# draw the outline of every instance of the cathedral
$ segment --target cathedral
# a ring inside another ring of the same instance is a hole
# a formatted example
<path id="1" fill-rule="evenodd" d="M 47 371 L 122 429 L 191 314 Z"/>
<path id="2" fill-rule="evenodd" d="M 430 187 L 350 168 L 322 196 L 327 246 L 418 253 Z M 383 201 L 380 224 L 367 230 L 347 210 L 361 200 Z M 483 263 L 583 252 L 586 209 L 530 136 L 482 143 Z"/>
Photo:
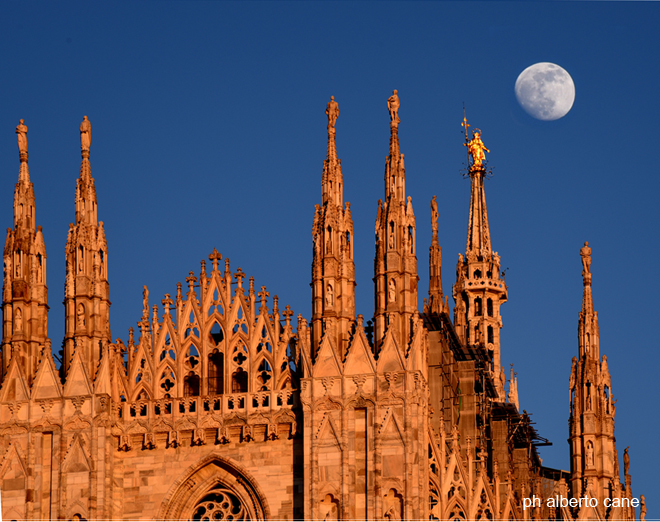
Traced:
<path id="1" fill-rule="evenodd" d="M 432 237 L 418 239 L 411 197 L 406 195 L 404 155 L 399 142 L 399 99 L 396 90 L 388 100 L 390 139 L 384 174 L 384 198 L 378 201 L 375 225 L 374 317 L 356 314 L 353 224 L 335 139 L 339 107 L 333 96 L 327 106 L 327 155 L 323 163 L 320 201 L 315 206 L 312 225 L 311 319 L 286 308 L 214 248 L 197 272 L 191 271 L 175 293 L 156 300 L 143 288 L 143 312 L 125 340 L 111 340 L 107 242 L 90 163 L 91 123 L 85 116 L 80 128 L 82 162 L 75 192 L 75 223 L 70 225 L 66 242 L 65 332 L 61 351 L 54 351 L 48 333 L 47 255 L 28 166 L 27 127 L 22 119 L 17 128 L 20 165 L 14 196 L 14 222 L 4 245 L 0 409 L 1 498 L 3 518 L 18 520 L 295 520 L 436 520 L 632 520 L 645 517 L 644 497 L 633 497 L 626 449 L 621 476 L 614 431 L 616 409 L 606 355 L 600 355 L 598 318 L 592 298 L 591 250 L 586 242 L 581 250 L 583 290 L 575 358 L 566 362 L 570 393 L 568 428 L 570 459 L 565 470 L 543 467 L 537 448 L 547 443 L 520 408 L 515 374 L 506 375 L 501 364 L 501 307 L 507 300 L 507 286 L 489 228 L 484 182 L 488 169 L 480 133 L 466 134 L 471 197 L 465 253 L 459 254 L 451 297 L 443 291 L 436 197 L 431 198 Z M 417 244 L 429 244 L 429 288 L 420 310 Z"/>

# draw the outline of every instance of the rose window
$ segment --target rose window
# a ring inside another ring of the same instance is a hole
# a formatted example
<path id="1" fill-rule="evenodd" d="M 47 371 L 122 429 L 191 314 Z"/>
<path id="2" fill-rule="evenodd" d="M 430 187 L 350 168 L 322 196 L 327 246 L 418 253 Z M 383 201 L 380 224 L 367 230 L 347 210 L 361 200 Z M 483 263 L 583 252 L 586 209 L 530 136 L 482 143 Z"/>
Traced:
<path id="1" fill-rule="evenodd" d="M 193 516 L 193 520 L 213 521 L 216 520 L 246 520 L 250 517 L 239 499 L 234 494 L 227 490 L 221 489 L 215 489 L 205 496 L 197 505 L 194 510 Z"/>

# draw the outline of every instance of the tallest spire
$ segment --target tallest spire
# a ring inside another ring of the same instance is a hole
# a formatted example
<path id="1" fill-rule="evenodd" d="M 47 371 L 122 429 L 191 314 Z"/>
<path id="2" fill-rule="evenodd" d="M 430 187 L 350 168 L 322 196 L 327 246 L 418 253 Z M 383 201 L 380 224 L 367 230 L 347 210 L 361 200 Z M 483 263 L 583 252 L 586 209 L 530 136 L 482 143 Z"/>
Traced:
<path id="1" fill-rule="evenodd" d="M 479 129 L 475 129 L 472 140 L 466 143 L 472 160 L 469 172 L 471 180 L 471 201 L 466 253 L 482 257 L 488 257 L 492 254 L 484 185 L 484 180 L 486 171 L 484 166 L 485 156 L 483 151 L 490 152 L 484 145 L 481 139 Z"/>
<path id="2" fill-rule="evenodd" d="M 465 345 L 478 345 L 483 346 L 492 362 L 492 370 L 499 401 L 504 402 L 504 374 L 501 365 L 500 340 L 500 329 L 502 325 L 500 314 L 500 307 L 507 299 L 507 289 L 504 281 L 500 274 L 500 258 L 497 252 L 492 252 L 484 186 L 484 180 L 486 173 L 484 151 L 489 152 L 481 139 L 481 132 L 475 128 L 472 139 L 468 141 L 467 121 L 464 117 L 465 137 L 470 157 L 469 174 L 471 181 L 471 200 L 465 259 L 460 253 L 457 268 L 457 279 L 453 289 L 453 296 L 456 303 L 454 314 L 454 322 L 458 336 Z"/>

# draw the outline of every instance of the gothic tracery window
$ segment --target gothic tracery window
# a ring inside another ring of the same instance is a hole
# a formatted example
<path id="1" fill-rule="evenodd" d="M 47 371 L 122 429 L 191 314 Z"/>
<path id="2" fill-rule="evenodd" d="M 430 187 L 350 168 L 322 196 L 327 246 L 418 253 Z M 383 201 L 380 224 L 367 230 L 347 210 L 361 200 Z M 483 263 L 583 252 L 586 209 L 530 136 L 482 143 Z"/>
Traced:
<path id="1" fill-rule="evenodd" d="M 232 491 L 219 487 L 207 493 L 194 508 L 192 518 L 194 520 L 249 520 L 249 514 L 238 497 Z"/>

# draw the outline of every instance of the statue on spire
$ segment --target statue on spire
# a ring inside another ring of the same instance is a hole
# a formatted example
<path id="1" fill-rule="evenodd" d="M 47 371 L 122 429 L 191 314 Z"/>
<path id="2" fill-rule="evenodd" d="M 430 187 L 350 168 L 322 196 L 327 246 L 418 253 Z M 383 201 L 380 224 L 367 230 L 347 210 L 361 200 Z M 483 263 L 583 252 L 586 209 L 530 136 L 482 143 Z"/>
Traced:
<path id="1" fill-rule="evenodd" d="M 396 90 L 394 90 L 392 95 L 388 99 L 387 103 L 392 125 L 397 126 L 400 121 L 398 117 L 398 111 L 400 104 L 399 98 L 397 94 L 399 92 Z"/>
<path id="2" fill-rule="evenodd" d="M 80 131 L 81 149 L 89 151 L 91 143 L 91 123 L 86 115 L 85 115 L 83 120 L 80 126 Z"/>
<path id="3" fill-rule="evenodd" d="M 432 224 L 432 228 L 433 238 L 437 237 L 438 231 L 438 220 L 439 214 L 437 209 L 437 205 L 436 196 L 434 195 L 431 201 L 431 212 Z"/>
<path id="4" fill-rule="evenodd" d="M 490 150 L 486 148 L 481 138 L 479 129 L 475 129 L 473 133 L 473 138 L 468 142 L 464 144 L 468 149 L 469 153 L 472 158 L 472 163 L 471 170 L 478 170 L 482 168 L 485 160 L 485 155 L 483 151 L 490 152 Z M 467 133 L 467 126 L 466 131 Z"/>
<path id="5" fill-rule="evenodd" d="M 584 246 L 581 248 L 580 253 L 582 259 L 583 269 L 583 275 L 587 275 L 591 273 L 590 271 L 591 259 L 591 249 L 588 245 L 588 242 L 585 241 Z"/>
<path id="6" fill-rule="evenodd" d="M 326 114 L 328 118 L 328 127 L 334 127 L 340 111 L 339 110 L 338 103 L 335 101 L 334 96 L 331 96 L 331 101 L 327 103 Z"/>
<path id="7" fill-rule="evenodd" d="M 28 144 L 27 137 L 28 127 L 24 123 L 24 119 L 20 119 L 19 124 L 16 128 L 16 133 L 18 136 L 18 145 L 21 161 L 27 160 L 28 148 Z"/>

